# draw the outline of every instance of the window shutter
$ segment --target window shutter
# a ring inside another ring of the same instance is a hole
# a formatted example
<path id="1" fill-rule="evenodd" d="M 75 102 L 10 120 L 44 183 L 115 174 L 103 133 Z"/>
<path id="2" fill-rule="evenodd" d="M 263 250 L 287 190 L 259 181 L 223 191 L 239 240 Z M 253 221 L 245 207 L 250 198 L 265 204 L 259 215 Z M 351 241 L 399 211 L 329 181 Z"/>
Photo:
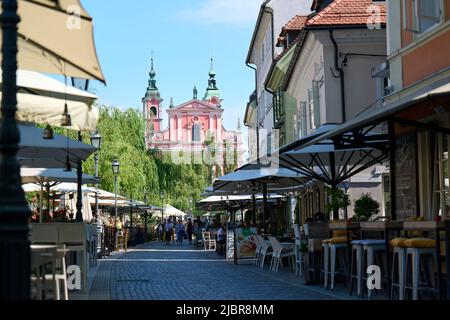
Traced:
<path id="1" fill-rule="evenodd" d="M 313 81 L 313 95 L 314 115 L 314 125 L 317 129 L 319 127 L 321 123 L 320 118 L 320 100 L 319 81 Z"/>
<path id="2" fill-rule="evenodd" d="M 306 101 L 302 101 L 300 102 L 301 116 L 301 136 L 304 137 L 307 135 L 307 110 Z"/>
<path id="3" fill-rule="evenodd" d="M 309 124 L 311 129 L 315 129 L 314 124 L 314 102 L 312 89 L 308 89 L 308 97 L 309 115 Z"/>

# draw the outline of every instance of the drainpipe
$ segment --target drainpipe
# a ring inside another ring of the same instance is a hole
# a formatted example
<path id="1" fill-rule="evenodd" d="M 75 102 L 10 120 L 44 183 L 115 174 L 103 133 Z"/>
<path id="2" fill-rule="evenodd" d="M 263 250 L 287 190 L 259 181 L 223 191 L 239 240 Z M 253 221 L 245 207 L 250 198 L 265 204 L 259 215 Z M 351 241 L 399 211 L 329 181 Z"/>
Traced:
<path id="1" fill-rule="evenodd" d="M 255 83 L 256 101 L 257 118 L 256 125 L 256 132 L 257 146 L 256 144 L 257 152 L 257 163 L 259 163 L 260 146 L 259 139 L 259 125 L 258 106 L 258 98 L 257 79 L 257 69 L 258 68 L 254 67 L 247 62 L 246 61 L 246 66 L 254 70 L 255 76 Z"/>
<path id="2" fill-rule="evenodd" d="M 346 122 L 346 113 L 345 92 L 345 84 L 344 71 L 340 66 L 339 68 L 338 57 L 339 52 L 337 43 L 334 37 L 332 28 L 329 31 L 330 38 L 333 44 L 335 53 L 334 57 L 335 59 L 335 68 L 339 73 L 341 92 L 341 109 L 342 123 Z"/>

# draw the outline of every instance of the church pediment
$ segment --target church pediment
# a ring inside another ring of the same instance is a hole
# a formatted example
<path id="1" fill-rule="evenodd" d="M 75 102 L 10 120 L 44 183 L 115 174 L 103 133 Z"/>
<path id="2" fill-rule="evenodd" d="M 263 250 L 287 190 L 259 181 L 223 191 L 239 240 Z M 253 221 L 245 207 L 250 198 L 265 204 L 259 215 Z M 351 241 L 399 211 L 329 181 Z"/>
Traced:
<path id="1" fill-rule="evenodd" d="M 178 112 L 183 111 L 194 111 L 192 110 L 199 111 L 219 111 L 223 110 L 219 107 L 204 101 L 196 100 L 191 100 L 168 110 L 169 113 L 176 111 Z"/>

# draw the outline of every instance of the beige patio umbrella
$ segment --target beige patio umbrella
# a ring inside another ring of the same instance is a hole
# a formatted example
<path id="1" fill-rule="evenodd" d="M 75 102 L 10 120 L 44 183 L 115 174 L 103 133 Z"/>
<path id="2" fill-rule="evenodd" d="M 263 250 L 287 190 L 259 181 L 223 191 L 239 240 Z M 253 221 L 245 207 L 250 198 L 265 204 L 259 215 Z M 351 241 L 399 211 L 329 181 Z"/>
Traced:
<path id="1" fill-rule="evenodd" d="M 18 26 L 18 63 L 19 69 L 31 70 L 53 74 L 57 74 L 86 79 L 95 79 L 106 83 L 99 63 L 94 43 L 92 19 L 82 6 L 79 0 L 19 0 L 18 5 L 18 11 L 21 21 Z M 0 42 L 4 41 L 0 33 Z"/>

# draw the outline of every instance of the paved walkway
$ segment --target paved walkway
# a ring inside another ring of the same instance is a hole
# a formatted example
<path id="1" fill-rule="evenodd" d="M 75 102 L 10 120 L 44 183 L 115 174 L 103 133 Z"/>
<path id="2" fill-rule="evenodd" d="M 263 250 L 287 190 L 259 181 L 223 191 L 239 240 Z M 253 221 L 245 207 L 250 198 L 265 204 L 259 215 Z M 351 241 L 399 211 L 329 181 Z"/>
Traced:
<path id="1" fill-rule="evenodd" d="M 239 300 L 309 300 L 352 299 L 344 292 L 331 292 L 316 286 L 307 286 L 303 284 L 302 280 L 289 270 L 281 270 L 277 273 L 269 271 L 266 267 L 263 271 L 250 263 L 235 264 L 225 260 L 215 252 L 208 252 L 200 250 L 194 250 L 193 246 L 173 244 L 169 246 L 160 243 L 152 242 L 130 250 L 125 253 L 117 253 L 105 259 L 99 260 L 88 296 L 84 296 L 84 299 L 95 300 Z M 73 299 L 83 299 L 80 295 L 73 295 Z"/>

